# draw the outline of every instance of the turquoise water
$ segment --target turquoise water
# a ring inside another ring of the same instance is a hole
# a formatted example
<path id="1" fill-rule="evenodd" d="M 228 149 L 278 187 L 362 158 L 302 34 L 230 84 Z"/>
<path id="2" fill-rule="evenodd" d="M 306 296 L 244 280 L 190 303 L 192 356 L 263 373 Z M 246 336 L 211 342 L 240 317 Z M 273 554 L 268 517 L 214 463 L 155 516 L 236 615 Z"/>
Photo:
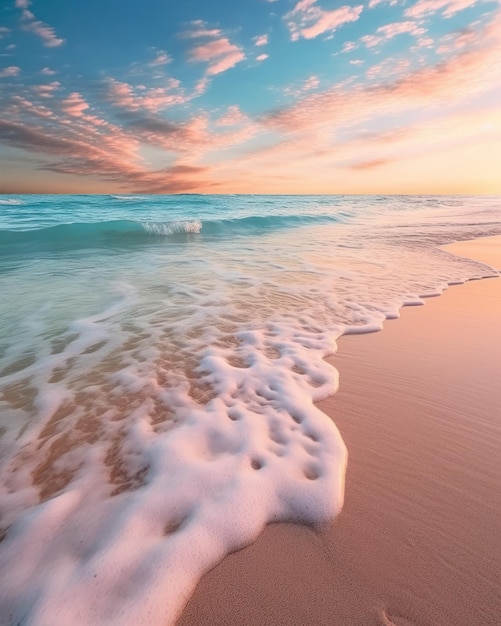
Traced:
<path id="1" fill-rule="evenodd" d="M 501 233 L 500 197 L 450 196 L 182 196 L 0 196 L 0 538 L 0 615 L 12 615 L 12 623 L 55 624 L 172 623 L 199 578 L 229 551 L 251 542 L 269 521 L 292 520 L 318 525 L 331 522 L 343 505 L 346 450 L 334 423 L 312 403 L 337 390 L 337 372 L 322 359 L 334 351 L 340 334 L 377 330 L 404 305 L 421 304 L 423 296 L 438 294 L 450 284 L 497 274 L 491 267 L 449 255 L 437 246 L 451 241 Z"/>

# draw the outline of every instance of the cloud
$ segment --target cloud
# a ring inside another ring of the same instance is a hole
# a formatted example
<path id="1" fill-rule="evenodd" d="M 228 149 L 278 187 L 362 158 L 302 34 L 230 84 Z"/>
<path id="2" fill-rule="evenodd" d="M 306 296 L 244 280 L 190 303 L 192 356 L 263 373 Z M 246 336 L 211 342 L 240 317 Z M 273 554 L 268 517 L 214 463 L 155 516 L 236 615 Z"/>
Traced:
<path id="1" fill-rule="evenodd" d="M 180 162 L 163 169 L 150 172 L 139 172 L 128 179 L 133 182 L 135 191 L 139 193 L 177 193 L 192 192 L 201 189 L 209 189 L 219 184 L 208 179 L 200 178 L 205 175 L 209 174 L 211 170 L 208 166 L 194 166 Z"/>
<path id="2" fill-rule="evenodd" d="M 347 127 L 368 119 L 397 114 L 402 111 L 420 111 L 425 107 L 443 106 L 451 102 L 458 103 L 493 88 L 499 84 L 497 78 L 501 73 L 501 30 L 498 23 L 486 28 L 478 35 L 476 47 L 459 53 L 445 62 L 411 71 L 393 81 L 375 85 L 358 85 L 349 90 L 337 87 L 325 91 L 307 95 L 291 106 L 278 109 L 264 116 L 263 123 L 275 130 L 299 136 L 305 133 L 314 132 L 321 135 L 341 127 Z"/>
<path id="3" fill-rule="evenodd" d="M 2 39 L 11 32 L 9 28 L 5 27 L 0 27 L 0 39 Z"/>
<path id="4" fill-rule="evenodd" d="M 206 62 L 208 65 L 206 71 L 206 76 L 211 76 L 219 74 L 226 71 L 245 59 L 245 55 L 241 49 L 236 45 L 232 43 L 225 37 L 221 37 L 195 46 L 189 51 L 188 59 L 193 62 Z"/>
<path id="5" fill-rule="evenodd" d="M 202 78 L 198 80 L 194 88 L 193 93 L 193 97 L 196 97 L 202 95 L 207 89 L 210 83 L 210 82 L 207 76 L 203 76 Z"/>
<path id="6" fill-rule="evenodd" d="M 9 66 L 0 70 L 0 78 L 15 76 L 19 76 L 21 69 L 17 66 Z"/>
<path id="7" fill-rule="evenodd" d="M 202 20 L 195 20 L 189 23 L 189 29 L 182 32 L 178 35 L 182 38 L 190 39 L 194 39 L 206 37 L 217 38 L 223 35 L 221 29 L 212 29 L 208 28 L 207 24 Z"/>
<path id="8" fill-rule="evenodd" d="M 17 8 L 24 9 L 28 9 L 31 4 L 31 0 L 15 0 L 15 5 Z"/>
<path id="9" fill-rule="evenodd" d="M 257 61 L 261 62 L 269 58 L 269 55 L 264 53 L 259 55 L 256 58 Z"/>
<path id="10" fill-rule="evenodd" d="M 354 7 L 344 6 L 338 8 L 330 11 L 322 9 L 316 5 L 316 0 L 299 0 L 293 9 L 289 12 L 283 18 L 286 22 L 290 32 L 292 41 L 297 41 L 299 38 L 312 39 L 326 32 L 333 32 L 342 25 L 351 22 L 357 21 L 363 9 L 363 5 L 359 5 Z"/>
<path id="11" fill-rule="evenodd" d="M 114 79 L 108 80 L 104 94 L 105 99 L 117 108 L 133 111 L 145 110 L 154 112 L 162 110 L 172 106 L 186 102 L 188 99 L 181 88 L 178 80 L 170 78 L 167 82 L 167 86 L 159 88 L 147 88 L 142 85 L 135 87 L 125 82 L 118 81 Z"/>
<path id="12" fill-rule="evenodd" d="M 287 95 L 293 95 L 295 98 L 307 92 L 318 88 L 320 82 L 317 76 L 313 75 L 309 77 L 297 86 L 290 86 L 285 88 L 283 92 Z"/>
<path id="13" fill-rule="evenodd" d="M 37 20 L 32 12 L 23 8 L 21 22 L 24 31 L 31 32 L 41 38 L 46 47 L 57 47 L 62 45 L 65 43 L 64 39 L 57 37 L 54 28 L 41 21 Z"/>
<path id="14" fill-rule="evenodd" d="M 447 34 L 442 38 L 436 48 L 437 54 L 447 54 L 456 52 L 461 49 L 474 43 L 479 34 L 474 29 L 468 28 L 460 29 Z"/>
<path id="15" fill-rule="evenodd" d="M 216 126 L 235 126 L 247 121 L 248 119 L 241 111 L 237 105 L 233 105 L 228 107 L 226 113 L 220 118 L 216 122 Z"/>
<path id="16" fill-rule="evenodd" d="M 155 58 L 147 64 L 151 67 L 163 66 L 172 62 L 172 58 L 165 52 L 160 50 L 161 51 L 157 51 Z"/>
<path id="17" fill-rule="evenodd" d="M 46 129 L 42 126 L 25 122 L 0 119 L 0 138 L 4 143 L 43 156 L 38 168 L 56 173 L 83 176 L 96 176 L 132 190 L 141 190 L 154 192 L 192 190 L 200 185 L 195 176 L 202 171 L 185 167 L 172 171 L 168 168 L 158 171 L 150 171 L 142 165 L 138 152 L 139 144 L 138 140 L 115 126 L 104 121 L 98 126 L 92 116 L 81 116 L 69 125 L 64 125 L 57 118 L 51 120 L 51 126 Z M 29 108 L 33 103 L 18 102 L 19 105 Z M 57 125 L 58 132 L 54 132 L 54 125 Z"/>
<path id="18" fill-rule="evenodd" d="M 15 95 L 12 99 L 15 104 L 15 106 L 20 107 L 29 114 L 39 118 L 46 119 L 54 117 L 53 112 L 47 107 L 43 105 L 36 105 L 32 102 L 22 97 Z"/>
<path id="19" fill-rule="evenodd" d="M 55 75 L 57 72 L 54 70 L 48 67 L 45 67 L 41 70 L 41 74 L 49 76 Z"/>
<path id="20" fill-rule="evenodd" d="M 358 46 L 355 42 L 349 41 L 344 43 L 342 49 L 341 48 L 341 53 L 347 53 L 352 51 L 358 48 Z"/>
<path id="21" fill-rule="evenodd" d="M 360 40 L 367 48 L 371 48 L 383 43 L 384 43 L 400 34 L 409 34 L 416 37 L 420 36 L 426 33 L 426 30 L 412 21 L 403 21 L 399 22 L 389 23 L 378 28 L 375 35 L 364 35 Z"/>
<path id="22" fill-rule="evenodd" d="M 381 167 L 391 162 L 390 159 L 374 159 L 369 161 L 364 161 L 353 164 L 347 167 L 353 170 L 370 170 Z"/>
<path id="23" fill-rule="evenodd" d="M 45 84 L 31 86 L 31 90 L 39 96 L 44 98 L 48 98 L 53 97 L 55 91 L 57 91 L 62 85 L 57 81 L 53 81 L 53 82 Z"/>
<path id="24" fill-rule="evenodd" d="M 400 0 L 370 0 L 368 6 L 369 9 L 375 8 L 377 6 L 381 4 L 387 4 L 392 7 L 397 5 L 399 1 Z"/>
<path id="25" fill-rule="evenodd" d="M 443 16 L 448 18 L 463 10 L 476 4 L 478 0 L 419 0 L 415 4 L 405 10 L 404 14 L 408 17 L 415 18 L 420 18 L 441 11 Z"/>
<path id="26" fill-rule="evenodd" d="M 75 92 L 70 94 L 70 96 L 62 102 L 62 110 L 68 115 L 75 117 L 79 117 L 83 116 L 83 112 L 89 108 L 89 104 L 84 100 L 80 93 Z"/>
<path id="27" fill-rule="evenodd" d="M 461 47 L 451 49 L 452 59 L 416 70 L 410 70 L 393 57 L 368 69 L 369 76 L 385 83 L 371 84 L 345 81 L 324 90 L 318 76 L 310 75 L 288 89 L 296 102 L 251 120 L 236 104 L 215 112 L 202 111 L 183 121 L 163 111 L 171 105 L 183 104 L 205 90 L 210 79 L 209 67 L 223 59 L 235 44 L 222 33 L 186 38 L 184 44 L 199 56 L 191 62 L 203 63 L 202 78 L 189 94 L 174 78 L 157 88 L 110 79 L 94 91 L 64 91 L 57 81 L 44 85 L 16 85 L 15 94 L 0 93 L 0 135 L 3 143 L 35 153 L 31 162 L 59 175 L 87 176 L 133 192 L 162 193 L 219 189 L 224 191 L 261 189 L 279 192 L 286 190 L 334 191 L 333 177 L 338 176 L 341 182 L 386 176 L 397 169 L 396 159 L 407 160 L 409 151 L 422 149 L 425 141 L 432 153 L 440 143 L 434 138 L 445 127 L 451 107 L 465 106 L 493 88 L 501 72 L 501 28 L 479 31 Z M 410 20 L 380 26 L 372 36 L 391 38 L 402 32 L 411 32 L 417 25 Z M 433 126 L 407 135 L 398 132 L 405 119 L 428 121 L 439 115 L 443 118 Z M 450 129 L 447 141 L 458 141 L 457 125 Z M 474 141 L 475 127 L 472 122 L 469 132 L 462 141 Z M 201 22 L 192 30 L 212 31 Z M 263 49 L 252 47 L 254 57 Z M 382 127 L 385 131 L 376 134 L 373 129 Z"/>
<path id="28" fill-rule="evenodd" d="M 254 44 L 256 46 L 263 46 L 268 44 L 268 35 L 266 34 L 262 34 L 264 35 L 260 35 L 253 38 Z"/>
<path id="29" fill-rule="evenodd" d="M 113 104 L 119 110 L 112 113 L 120 118 L 120 125 L 114 124 L 94 113 L 90 114 L 91 103 L 84 94 L 75 91 L 59 98 L 54 97 L 61 86 L 57 81 L 43 85 L 21 85 L 15 95 L 6 91 L 0 92 L 0 143 L 28 151 L 32 155 L 31 162 L 39 168 L 60 175 L 89 176 L 135 192 L 165 193 L 217 188 L 218 183 L 210 179 L 211 169 L 201 161 L 208 152 L 224 150 L 246 141 L 259 131 L 259 126 L 252 122 L 237 106 L 229 107 L 219 119 L 211 122 L 210 115 L 204 112 L 185 121 L 171 121 L 157 114 L 168 103 L 172 103 L 172 97 L 186 99 L 176 80 L 166 89 L 149 89 L 141 85 L 133 86 L 111 79 L 96 95 Z M 158 169 L 147 162 L 149 152 L 142 149 L 148 146 L 163 149 L 171 166 Z M 99 102 L 92 108 L 98 111 Z"/>
<path id="30" fill-rule="evenodd" d="M 396 59 L 392 57 L 388 57 L 381 62 L 368 68 L 365 75 L 370 80 L 378 79 L 387 81 L 391 77 L 400 76 L 408 72 L 411 64 L 411 62 L 409 58 Z"/>
<path id="31" fill-rule="evenodd" d="M 16 147 L 52 154 L 69 155 L 74 154 L 75 143 L 55 134 L 48 134 L 44 132 L 40 128 L 26 125 L 18 122 L 12 122 L 0 119 L 0 137 L 8 144 Z"/>

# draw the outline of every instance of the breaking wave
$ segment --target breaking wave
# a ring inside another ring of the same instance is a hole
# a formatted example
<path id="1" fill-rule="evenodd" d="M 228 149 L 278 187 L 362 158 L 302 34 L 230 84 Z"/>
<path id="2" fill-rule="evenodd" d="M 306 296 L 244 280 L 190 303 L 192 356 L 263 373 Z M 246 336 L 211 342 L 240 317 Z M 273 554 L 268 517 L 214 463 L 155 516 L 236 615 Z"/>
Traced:
<path id="1" fill-rule="evenodd" d="M 82 223 L 65 223 L 38 229 L 26 230 L 0 230 L 0 245 L 3 251 L 8 251 L 9 245 L 16 246 L 23 245 L 27 247 L 32 246 L 37 250 L 41 248 L 56 249 L 110 246 L 117 245 L 130 245 L 136 243 L 146 243 L 152 238 L 169 238 L 181 241 L 187 237 L 201 234 L 212 237 L 227 237 L 263 234 L 279 229 L 293 228 L 300 226 L 340 222 L 339 216 L 319 215 L 281 215 L 277 216 L 254 216 L 242 218 L 213 220 L 176 220 L 163 222 L 147 221 L 116 220 L 100 222 Z"/>

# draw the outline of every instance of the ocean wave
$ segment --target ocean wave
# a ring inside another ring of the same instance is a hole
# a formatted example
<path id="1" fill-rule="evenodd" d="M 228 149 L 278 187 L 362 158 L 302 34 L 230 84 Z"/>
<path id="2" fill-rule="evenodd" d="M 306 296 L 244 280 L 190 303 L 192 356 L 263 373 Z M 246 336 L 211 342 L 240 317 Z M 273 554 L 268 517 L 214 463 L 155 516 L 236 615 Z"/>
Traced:
<path id="1" fill-rule="evenodd" d="M 163 222 L 147 221 L 116 220 L 101 222 L 79 223 L 68 223 L 31 230 L 0 230 L 0 245 L 3 252 L 8 251 L 9 247 L 23 245 L 27 247 L 31 246 L 33 251 L 45 247 L 51 250 L 122 245 L 145 244 L 153 238 L 177 241 L 185 241 L 187 237 L 201 234 L 212 237 L 229 237 L 262 234 L 279 229 L 310 225 L 340 222 L 340 216 L 316 215 L 281 215 L 277 216 L 253 216 L 242 218 L 211 220 L 176 220 Z"/>
<path id="2" fill-rule="evenodd" d="M 202 229 L 202 223 L 198 220 L 193 220 L 191 221 L 176 221 L 168 223 L 145 222 L 141 224 L 146 232 L 154 235 L 165 236 L 176 234 L 200 233 Z"/>
<path id="3" fill-rule="evenodd" d="M 148 197 L 147 196 L 135 195 L 125 195 L 111 194 L 110 197 L 117 200 L 124 201 L 143 201 L 148 199 Z"/>
<path id="4" fill-rule="evenodd" d="M 5 205 L 9 206 L 14 205 L 23 205 L 26 203 L 19 199 L 9 198 L 0 198 L 0 205 Z"/>

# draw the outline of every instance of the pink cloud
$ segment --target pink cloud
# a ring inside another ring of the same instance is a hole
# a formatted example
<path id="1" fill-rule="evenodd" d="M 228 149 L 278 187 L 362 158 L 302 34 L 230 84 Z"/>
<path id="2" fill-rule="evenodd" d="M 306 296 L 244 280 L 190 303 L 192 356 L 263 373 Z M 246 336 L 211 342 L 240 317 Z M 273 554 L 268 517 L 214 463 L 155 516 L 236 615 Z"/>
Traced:
<path id="1" fill-rule="evenodd" d="M 22 17 L 21 21 L 23 30 L 31 32 L 41 38 L 46 47 L 57 47 L 64 44 L 64 39 L 57 37 L 54 28 L 41 21 L 37 20 L 32 12 L 26 9 L 24 9 L 22 13 Z"/>
<path id="2" fill-rule="evenodd" d="M 195 86 L 193 94 L 195 98 L 196 97 L 202 95 L 206 91 L 208 86 L 210 83 L 209 79 L 205 76 L 204 76 L 199 80 L 198 80 Z"/>
<path id="3" fill-rule="evenodd" d="M 451 17 L 456 13 L 476 4 L 478 0 L 419 0 L 405 11 L 405 16 L 413 18 L 419 18 L 441 11 L 444 17 Z"/>
<path id="4" fill-rule="evenodd" d="M 11 106 L 3 108 L 0 120 L 0 142 L 40 155 L 39 168 L 64 175 L 89 176 L 110 182 L 114 187 L 139 192 L 164 193 L 196 190 L 202 186 L 209 189 L 217 183 L 205 178 L 210 169 L 206 166 L 175 159 L 171 166 L 160 169 L 153 168 L 146 163 L 140 153 L 141 146 L 148 139 L 147 133 L 138 126 L 127 131 L 94 115 L 86 115 L 80 94 L 73 94 L 63 102 L 61 110 L 71 108 L 76 114 L 71 121 L 46 107 L 16 96 Z M 171 148 L 175 155 L 188 142 L 205 142 L 207 131 L 207 119 L 201 116 L 184 125 L 165 124 L 162 131 L 162 120 L 150 119 L 153 129 L 155 122 L 158 127 L 158 139 L 152 134 L 152 146 L 156 140 L 166 139 L 169 129 L 172 134 Z M 44 126 L 45 121 L 33 122 L 32 116 L 50 118 L 50 125 Z"/>
<path id="5" fill-rule="evenodd" d="M 235 126 L 247 121 L 248 119 L 241 111 L 237 105 L 229 106 L 225 114 L 215 122 L 217 126 Z"/>
<path id="6" fill-rule="evenodd" d="M 166 52 L 162 51 L 158 51 L 155 57 L 148 65 L 152 67 L 160 66 L 168 64 L 172 62 L 172 59 Z"/>
<path id="7" fill-rule="evenodd" d="M 341 50 L 341 53 L 347 53 L 357 48 L 358 48 L 358 46 L 355 42 L 349 41 L 347 43 L 346 41 Z"/>
<path id="8" fill-rule="evenodd" d="M 440 43 L 437 47 L 437 54 L 443 54 L 454 53 L 463 48 L 474 43 L 479 34 L 474 30 L 466 29 L 453 32 L 446 35 L 441 39 Z"/>
<path id="9" fill-rule="evenodd" d="M 264 53 L 259 55 L 256 58 L 257 61 L 261 62 L 269 58 L 269 55 Z"/>
<path id="10" fill-rule="evenodd" d="M 365 75 L 370 80 L 378 79 L 379 80 L 387 80 L 390 78 L 394 79 L 399 76 L 403 75 L 408 71 L 411 64 L 410 60 L 406 58 L 402 59 L 395 59 L 390 57 L 379 63 L 368 68 Z"/>
<path id="11" fill-rule="evenodd" d="M 61 85 L 58 81 L 54 81 L 46 84 L 31 86 L 31 90 L 38 95 L 44 98 L 48 98 L 53 96 L 55 91 L 59 89 Z"/>
<path id="12" fill-rule="evenodd" d="M 267 34 L 263 34 L 255 37 L 253 39 L 255 46 L 263 46 L 268 44 L 268 36 Z"/>
<path id="13" fill-rule="evenodd" d="M 49 76 L 55 75 L 57 72 L 54 70 L 48 67 L 45 67 L 41 70 L 41 74 Z"/>
<path id="14" fill-rule="evenodd" d="M 391 161 L 388 159 L 375 159 L 368 161 L 364 161 L 356 163 L 348 167 L 354 170 L 365 170 L 378 168 L 383 166 L 389 163 Z"/>
<path id="15" fill-rule="evenodd" d="M 180 83 L 175 79 L 169 79 L 166 87 L 149 89 L 143 86 L 133 87 L 127 83 L 118 81 L 110 78 L 105 95 L 106 99 L 116 107 L 132 111 L 138 111 L 144 109 L 148 111 L 159 111 L 174 105 L 184 103 L 188 99 L 180 88 Z"/>
<path id="16" fill-rule="evenodd" d="M 208 37 L 213 38 L 217 38 L 223 35 L 220 29 L 212 29 L 208 27 L 206 23 L 202 20 L 195 20 L 190 23 L 190 27 L 188 30 L 181 32 L 179 36 L 183 38 L 189 39 L 206 38 Z"/>
<path id="17" fill-rule="evenodd" d="M 317 76 L 313 75 L 309 77 L 297 86 L 289 86 L 284 89 L 284 93 L 287 95 L 292 95 L 295 97 L 301 96 L 303 94 L 318 88 L 320 82 Z"/>
<path id="18" fill-rule="evenodd" d="M 335 117 L 334 111 L 330 110 L 331 124 L 305 126 L 297 132 L 287 133 L 280 142 L 271 147 L 253 149 L 223 171 L 235 183 L 226 186 L 225 190 L 237 193 L 256 188 L 256 180 L 267 192 L 312 193 L 377 193 L 391 190 L 395 193 L 420 193 L 433 188 L 434 182 L 441 184 L 444 172 L 450 171 L 448 191 L 458 190 L 458 172 L 451 169 L 449 160 L 443 156 L 449 152 L 462 155 L 469 168 L 464 174 L 467 180 L 473 168 L 469 146 L 480 147 L 483 140 L 490 141 L 490 155 L 500 154 L 501 118 L 498 107 L 455 115 L 441 107 L 431 119 L 428 114 L 423 121 L 401 127 L 396 118 L 394 127 L 381 133 L 371 132 L 359 126 L 347 135 L 346 119 Z M 414 168 L 415 158 L 422 158 L 424 167 Z M 408 169 L 409 177 L 404 181 L 400 167 Z M 441 161 L 443 166 L 437 176 L 436 168 Z M 374 102 L 368 101 L 365 108 L 370 109 Z M 484 164 L 475 168 L 481 171 Z M 339 128 L 343 135 L 336 133 Z"/>
<path id="19" fill-rule="evenodd" d="M 277 110 L 264 118 L 263 122 L 276 130 L 303 137 L 303 141 L 307 141 L 302 133 L 318 132 L 322 135 L 325 129 L 345 128 L 362 121 L 384 115 L 396 114 L 401 111 L 420 111 L 425 107 L 444 106 L 451 102 L 461 102 L 495 87 L 501 74 L 501 27 L 494 23 L 477 36 L 478 47 L 460 53 L 445 62 L 409 72 L 390 83 L 371 86 L 359 85 L 349 89 L 336 87 L 326 91 L 308 95 L 290 107 Z"/>
<path id="20" fill-rule="evenodd" d="M 212 76 L 223 72 L 233 67 L 240 62 L 245 59 L 245 55 L 241 49 L 236 45 L 231 43 L 225 36 L 193 47 L 189 53 L 189 60 L 193 62 L 207 62 L 208 66 L 206 72 L 207 76 Z"/>
<path id="21" fill-rule="evenodd" d="M 389 23 L 378 28 L 375 35 L 365 35 L 359 40 L 368 48 L 374 47 L 391 39 L 401 34 L 407 34 L 418 37 L 426 33 L 426 30 L 412 21 L 404 21 L 400 22 Z"/>
<path id="22" fill-rule="evenodd" d="M 63 99 L 48 101 L 55 103 L 51 109 L 46 105 L 45 94 L 51 93 L 58 87 L 58 83 L 28 87 L 33 98 L 4 95 L 0 114 L 0 141 L 38 155 L 39 168 L 63 175 L 89 176 L 129 190 L 154 193 L 161 192 L 192 191 L 201 188 L 210 189 L 218 183 L 207 177 L 211 169 L 196 161 L 209 151 L 222 150 L 245 141 L 259 130 L 237 107 L 230 107 L 217 123 L 224 132 L 211 130 L 209 116 L 203 113 L 184 122 L 170 122 L 163 117 L 153 115 L 166 95 L 160 90 L 150 90 L 143 86 L 132 87 L 114 80 L 111 85 L 114 98 L 129 112 L 126 130 L 89 112 L 90 105 L 80 93 L 74 92 Z M 163 148 L 172 165 L 162 169 L 156 168 L 146 161 L 140 148 L 147 145 Z"/>
<path id="23" fill-rule="evenodd" d="M 75 117 L 80 117 L 84 114 L 82 113 L 89 108 L 89 104 L 84 100 L 80 93 L 75 92 L 70 94 L 70 96 L 62 102 L 62 110 L 68 115 Z"/>
<path id="24" fill-rule="evenodd" d="M 21 70 L 18 66 L 8 66 L 8 67 L 1 69 L 0 70 L 0 78 L 15 76 L 18 76 Z"/>
<path id="25" fill-rule="evenodd" d="M 36 105 L 32 102 L 26 99 L 19 96 L 14 96 L 13 100 L 17 106 L 21 107 L 30 114 L 40 118 L 48 119 L 54 116 L 53 112 L 47 107 L 43 105 Z"/>
<path id="26" fill-rule="evenodd" d="M 322 9 L 316 5 L 316 0 L 299 0 L 295 7 L 288 13 L 284 17 L 291 34 L 291 39 L 295 41 L 302 37 L 306 39 L 312 39 L 326 32 L 333 32 L 342 25 L 351 22 L 357 21 L 363 9 L 363 5 L 359 5 L 354 7 L 344 6 L 330 11 Z"/>
<path id="27" fill-rule="evenodd" d="M 27 8 L 31 5 L 31 1 L 29 0 L 15 0 L 15 5 L 17 8 L 24 9 L 29 9 Z"/>
<path id="28" fill-rule="evenodd" d="M 230 69 L 246 58 L 242 49 L 234 43 L 230 42 L 228 38 L 222 34 L 221 30 L 209 28 L 203 20 L 197 20 L 190 23 L 191 29 L 182 33 L 180 37 L 191 39 L 209 40 L 202 43 L 198 43 L 189 50 L 187 59 L 191 62 L 204 62 L 208 64 L 205 73 L 205 77 L 217 75 Z"/>
<path id="29" fill-rule="evenodd" d="M 90 125 L 79 118 L 70 124 L 65 124 L 55 116 L 49 128 L 21 120 L 12 120 L 0 119 L 0 136 L 10 145 L 44 155 L 43 168 L 53 171 L 83 175 L 96 174 L 113 178 L 129 175 L 139 169 L 135 163 L 131 163 L 131 159 L 137 159 L 138 141 L 127 136 L 115 127 L 106 128 L 102 131 L 98 131 L 95 126 Z"/>

